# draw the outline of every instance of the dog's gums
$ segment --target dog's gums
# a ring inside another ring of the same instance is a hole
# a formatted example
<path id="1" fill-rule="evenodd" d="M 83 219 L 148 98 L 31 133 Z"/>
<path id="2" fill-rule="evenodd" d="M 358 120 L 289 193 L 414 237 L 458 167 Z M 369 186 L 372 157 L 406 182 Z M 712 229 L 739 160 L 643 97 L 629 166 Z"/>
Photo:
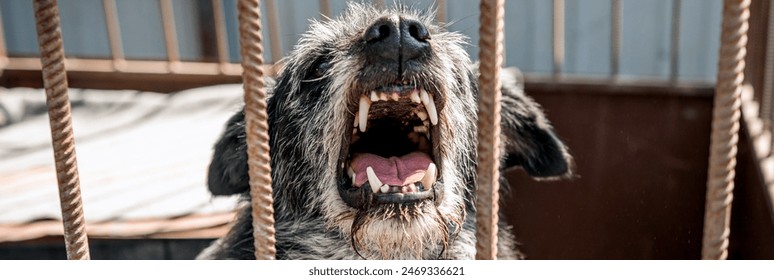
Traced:
<path id="1" fill-rule="evenodd" d="M 277 254 L 277 259 L 472 259 L 475 255 L 475 211 L 474 207 L 477 121 L 477 65 L 471 62 L 463 47 L 465 38 L 434 23 L 434 13 L 413 10 L 403 6 L 382 10 L 363 4 L 352 4 L 340 17 L 312 23 L 295 48 L 283 61 L 284 68 L 267 88 L 270 93 L 268 106 Z M 565 177 L 571 173 L 571 159 L 566 148 L 554 133 L 538 104 L 523 93 L 519 73 L 513 69 L 502 72 L 502 168 L 520 166 L 533 177 Z M 216 195 L 240 194 L 248 200 L 248 175 L 243 112 L 239 112 L 227 122 L 225 131 L 215 147 L 208 175 L 209 190 Z M 229 233 L 200 254 L 201 259 L 249 259 L 254 257 L 251 210 L 245 203 Z M 498 259 L 521 259 L 509 226 L 501 222 L 498 234 Z"/>

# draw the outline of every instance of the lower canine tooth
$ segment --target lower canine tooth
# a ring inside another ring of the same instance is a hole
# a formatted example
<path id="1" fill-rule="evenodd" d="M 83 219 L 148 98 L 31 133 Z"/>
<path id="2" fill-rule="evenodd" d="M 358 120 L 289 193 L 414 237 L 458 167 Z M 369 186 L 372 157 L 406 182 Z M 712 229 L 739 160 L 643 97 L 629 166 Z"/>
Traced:
<path id="1" fill-rule="evenodd" d="M 435 183 L 437 175 L 437 171 L 436 166 L 434 163 L 430 163 L 424 177 L 422 178 L 421 182 L 425 188 L 426 189 L 427 189 L 431 188 L 434 183 Z"/>
<path id="2" fill-rule="evenodd" d="M 381 181 L 378 178 L 375 174 L 373 170 L 369 165 L 366 170 L 367 175 L 369 183 L 374 193 L 378 193 L 379 189 L 382 185 Z"/>
<path id="3" fill-rule="evenodd" d="M 384 193 L 388 193 L 390 188 L 390 186 L 385 184 L 386 185 L 382 185 L 381 188 L 381 192 Z"/>
<path id="4" fill-rule="evenodd" d="M 379 99 L 375 91 L 371 91 L 370 96 L 370 100 L 373 102 L 375 102 L 379 100 Z"/>

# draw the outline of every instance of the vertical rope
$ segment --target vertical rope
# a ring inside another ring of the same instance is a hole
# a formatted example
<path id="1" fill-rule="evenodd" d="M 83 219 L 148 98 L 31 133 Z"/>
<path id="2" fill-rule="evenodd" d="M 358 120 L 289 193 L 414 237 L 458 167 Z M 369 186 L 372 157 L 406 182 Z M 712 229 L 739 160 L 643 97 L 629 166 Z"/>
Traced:
<path id="1" fill-rule="evenodd" d="M 750 0 L 724 0 L 720 53 L 713 112 L 711 143 L 705 210 L 702 255 L 702 259 L 726 259 L 728 254 L 730 215 L 733 193 L 739 128 L 741 84 L 744 79 L 744 73 Z"/>
<path id="2" fill-rule="evenodd" d="M 41 54 L 42 72 L 47 101 L 48 110 L 56 168 L 64 230 L 64 237 L 68 259 L 86 260 L 90 258 L 81 198 L 80 188 L 71 118 L 71 109 L 67 91 L 68 85 L 64 62 L 64 52 L 59 17 L 56 0 L 35 0 L 34 7 L 38 40 Z"/>
<path id="3" fill-rule="evenodd" d="M 476 216 L 477 222 L 476 239 L 476 259 L 496 259 L 497 249 L 499 182 L 500 99 L 501 99 L 499 72 L 503 61 L 504 0 L 480 0 L 480 49 L 479 53 L 480 63 L 478 119 L 477 178 L 476 203 Z"/>
<path id="4" fill-rule="evenodd" d="M 269 150 L 268 122 L 265 86 L 263 78 L 263 50 L 262 43 L 260 5 L 259 0 L 239 0 L 237 4 L 238 12 L 241 54 L 242 60 L 245 97 L 245 114 L 248 154 L 249 178 L 252 212 L 252 220 L 256 259 L 263 260 L 274 259 L 276 254 L 271 172 Z"/>

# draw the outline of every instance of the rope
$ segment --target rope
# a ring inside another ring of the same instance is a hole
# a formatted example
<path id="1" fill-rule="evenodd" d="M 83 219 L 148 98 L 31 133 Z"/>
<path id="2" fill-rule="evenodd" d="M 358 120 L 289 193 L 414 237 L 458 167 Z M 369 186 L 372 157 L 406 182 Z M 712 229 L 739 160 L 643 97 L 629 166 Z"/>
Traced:
<path id="1" fill-rule="evenodd" d="M 720 53 L 713 112 L 712 129 L 704 226 L 702 254 L 702 259 L 726 259 L 728 254 L 730 215 L 733 194 L 739 126 L 742 83 L 744 75 L 746 49 L 750 0 L 725 0 L 724 3 Z"/>
<path id="2" fill-rule="evenodd" d="M 498 210 L 499 189 L 500 105 L 501 94 L 499 74 L 503 61 L 504 0 L 481 0 L 480 5 L 480 49 L 479 54 L 480 62 L 478 124 L 477 172 L 476 211 L 477 226 L 476 235 L 476 259 L 496 259 L 497 254 Z"/>
<path id="3" fill-rule="evenodd" d="M 48 111 L 57 176 L 64 231 L 64 237 L 68 259 L 86 260 L 90 259 L 81 198 L 80 188 L 71 118 L 71 109 L 67 91 L 68 85 L 64 62 L 64 52 L 59 17 L 56 0 L 35 0 L 34 5 L 37 32 L 41 55 L 42 73 L 46 94 Z"/>
<path id="4" fill-rule="evenodd" d="M 263 49 L 262 44 L 260 7 L 259 0 L 241 0 L 237 2 L 242 64 L 244 69 L 243 78 L 245 97 L 245 115 L 248 153 L 249 179 L 251 200 L 253 233 L 256 259 L 263 260 L 274 259 L 276 254 L 274 221 L 273 214 L 272 184 L 269 151 L 268 118 L 266 111 L 266 93 L 264 89 L 263 70 Z"/>

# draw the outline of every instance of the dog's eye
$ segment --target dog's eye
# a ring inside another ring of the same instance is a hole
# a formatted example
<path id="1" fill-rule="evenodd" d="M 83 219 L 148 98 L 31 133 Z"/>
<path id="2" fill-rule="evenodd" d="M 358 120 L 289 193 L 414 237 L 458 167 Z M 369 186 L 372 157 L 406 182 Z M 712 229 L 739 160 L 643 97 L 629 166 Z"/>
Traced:
<path id="1" fill-rule="evenodd" d="M 331 67 L 331 63 L 327 61 L 322 61 L 316 65 L 313 73 L 313 78 L 322 78 Z"/>

